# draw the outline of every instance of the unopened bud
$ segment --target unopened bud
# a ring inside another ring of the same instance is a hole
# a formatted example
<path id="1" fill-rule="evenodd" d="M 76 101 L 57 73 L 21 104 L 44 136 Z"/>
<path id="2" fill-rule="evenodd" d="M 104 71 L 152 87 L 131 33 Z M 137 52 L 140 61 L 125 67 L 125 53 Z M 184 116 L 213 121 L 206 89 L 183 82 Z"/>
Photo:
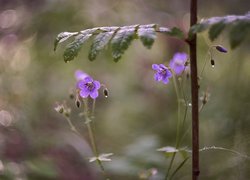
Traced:
<path id="1" fill-rule="evenodd" d="M 212 59 L 211 59 L 210 63 L 211 61 L 211 66 L 214 67 L 215 65 L 215 61 L 216 60 Z"/>
<path id="2" fill-rule="evenodd" d="M 74 94 L 72 93 L 70 93 L 69 96 L 70 99 L 74 99 Z"/>
<path id="3" fill-rule="evenodd" d="M 55 110 L 55 111 L 61 114 L 64 112 L 64 108 L 63 105 L 58 105 L 54 108 Z"/>
<path id="4" fill-rule="evenodd" d="M 109 94 L 108 89 L 106 87 L 103 91 L 104 96 L 107 98 Z"/>
<path id="5" fill-rule="evenodd" d="M 80 108 L 81 106 L 81 101 L 77 98 L 75 101 L 75 103 L 76 107 Z"/>
<path id="6" fill-rule="evenodd" d="M 218 51 L 223 53 L 227 53 L 227 49 L 220 45 L 216 45 L 215 47 Z"/>

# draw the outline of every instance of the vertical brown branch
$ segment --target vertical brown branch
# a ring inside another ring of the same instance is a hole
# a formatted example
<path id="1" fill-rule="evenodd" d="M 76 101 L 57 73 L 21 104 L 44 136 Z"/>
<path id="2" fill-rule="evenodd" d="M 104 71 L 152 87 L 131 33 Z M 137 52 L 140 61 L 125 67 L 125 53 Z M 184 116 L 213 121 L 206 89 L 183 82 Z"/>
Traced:
<path id="1" fill-rule="evenodd" d="M 197 40 L 196 33 L 189 42 L 190 55 L 191 69 L 191 83 L 192 103 L 192 174 L 193 180 L 197 180 L 199 176 L 200 171 L 199 168 L 199 120 L 198 101 L 198 97 L 199 89 L 198 85 L 197 68 Z M 190 7 L 190 26 L 191 26 L 197 23 L 197 0 L 191 0 Z"/>

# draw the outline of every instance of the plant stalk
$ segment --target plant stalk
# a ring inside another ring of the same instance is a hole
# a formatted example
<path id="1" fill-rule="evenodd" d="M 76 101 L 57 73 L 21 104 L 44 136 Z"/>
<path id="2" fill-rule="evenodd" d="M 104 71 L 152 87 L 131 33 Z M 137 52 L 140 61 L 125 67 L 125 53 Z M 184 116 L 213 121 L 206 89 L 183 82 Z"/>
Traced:
<path id="1" fill-rule="evenodd" d="M 190 53 L 191 71 L 191 84 L 192 104 L 192 178 L 193 180 L 197 180 L 199 176 L 200 172 L 199 167 L 199 107 L 198 100 L 199 90 L 197 72 L 197 37 L 195 33 L 188 42 L 189 44 Z M 196 24 L 197 22 L 197 0 L 191 0 L 190 3 L 190 27 Z"/>

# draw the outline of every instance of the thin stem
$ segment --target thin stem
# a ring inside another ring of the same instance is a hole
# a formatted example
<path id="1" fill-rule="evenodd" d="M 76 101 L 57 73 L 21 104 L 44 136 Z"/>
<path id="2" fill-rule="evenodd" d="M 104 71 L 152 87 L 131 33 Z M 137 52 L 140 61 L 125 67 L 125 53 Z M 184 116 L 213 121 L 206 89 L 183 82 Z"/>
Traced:
<path id="1" fill-rule="evenodd" d="M 91 127 L 91 122 L 90 122 L 86 124 L 87 126 L 87 127 L 89 134 L 92 147 L 95 157 L 99 157 L 99 155 L 97 147 L 95 138 L 92 126 Z M 103 166 L 101 161 L 98 159 L 97 158 L 97 162 L 103 172 L 104 172 L 104 166 Z"/>
<path id="2" fill-rule="evenodd" d="M 94 118 L 95 111 L 95 107 L 96 101 L 97 100 L 93 99 L 92 108 L 91 114 L 91 118 Z"/>
<path id="3" fill-rule="evenodd" d="M 195 33 L 189 41 L 188 40 L 190 52 L 191 73 L 191 84 L 192 104 L 192 178 L 193 180 L 197 180 L 199 176 L 200 172 L 199 167 L 199 106 L 198 101 L 199 89 L 198 85 L 197 68 L 197 36 Z M 190 27 L 196 24 L 197 22 L 197 0 L 191 0 L 190 3 Z"/>
<path id="4" fill-rule="evenodd" d="M 212 146 L 210 147 L 204 147 L 201 149 L 199 149 L 200 152 L 208 150 L 220 150 L 225 151 L 238 155 L 240 157 L 245 158 L 249 160 L 250 160 L 250 157 L 237 151 L 231 149 L 220 147 Z"/>
<path id="5" fill-rule="evenodd" d="M 81 135 L 77 129 L 75 127 L 71 121 L 71 119 L 69 117 L 65 116 L 66 119 L 72 131 L 75 132 L 78 136 L 82 136 Z"/>
<path id="6" fill-rule="evenodd" d="M 205 61 L 203 65 L 202 69 L 200 73 L 200 76 L 198 77 L 202 78 L 204 70 L 206 66 L 208 59 L 208 54 L 211 60 L 212 56 L 211 49 L 212 48 L 211 46 L 207 52 L 205 59 Z"/>
<path id="7" fill-rule="evenodd" d="M 180 108 L 181 102 L 179 90 L 174 72 L 172 73 L 173 75 L 173 80 L 174 88 L 176 93 L 178 106 L 177 123 L 176 138 L 176 142 L 175 146 L 177 150 L 178 149 L 180 140 L 179 138 L 180 134 Z M 167 180 L 169 176 L 170 172 L 171 169 L 176 155 L 176 153 L 174 153 L 171 159 L 170 164 L 167 171 L 165 178 L 165 180 Z"/>
<path id="8" fill-rule="evenodd" d="M 99 155 L 98 149 L 97 147 L 95 138 L 93 128 L 91 125 L 92 121 L 89 117 L 90 112 L 89 111 L 88 103 L 88 99 L 84 99 L 84 112 L 85 120 L 89 135 L 90 139 L 91 146 L 94 154 L 97 159 L 97 163 L 104 174 L 105 172 L 104 167 L 101 161 L 98 159 Z"/>

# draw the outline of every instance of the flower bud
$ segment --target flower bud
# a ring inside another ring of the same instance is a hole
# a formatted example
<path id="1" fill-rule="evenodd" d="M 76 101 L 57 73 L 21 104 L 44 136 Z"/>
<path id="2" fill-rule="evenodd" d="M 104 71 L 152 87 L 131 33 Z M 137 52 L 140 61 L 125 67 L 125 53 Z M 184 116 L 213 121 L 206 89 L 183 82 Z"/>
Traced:
<path id="1" fill-rule="evenodd" d="M 81 106 L 81 101 L 77 98 L 75 101 L 75 103 L 76 107 L 80 108 Z"/>
<path id="2" fill-rule="evenodd" d="M 215 47 L 218 51 L 223 53 L 227 53 L 227 49 L 220 45 L 216 45 Z"/>
<path id="3" fill-rule="evenodd" d="M 55 111 L 61 114 L 64 112 L 64 106 L 62 105 L 58 105 L 54 108 L 55 110 Z"/>
<path id="4" fill-rule="evenodd" d="M 108 89 L 106 87 L 103 91 L 104 96 L 107 98 L 109 94 Z"/>
<path id="5" fill-rule="evenodd" d="M 210 63 L 211 61 L 211 66 L 214 67 L 215 65 L 215 61 L 216 60 L 212 59 L 211 59 Z"/>

